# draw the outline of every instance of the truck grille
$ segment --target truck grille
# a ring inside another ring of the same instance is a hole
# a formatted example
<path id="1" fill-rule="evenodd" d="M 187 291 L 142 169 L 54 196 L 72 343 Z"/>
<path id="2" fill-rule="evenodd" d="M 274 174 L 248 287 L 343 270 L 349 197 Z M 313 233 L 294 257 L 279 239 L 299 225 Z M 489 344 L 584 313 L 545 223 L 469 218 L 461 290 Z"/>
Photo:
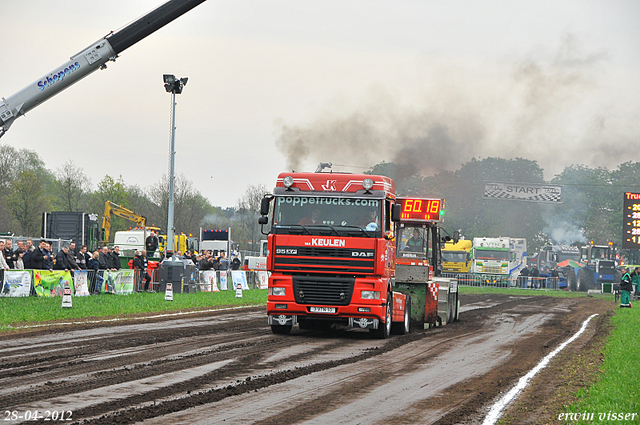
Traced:
<path id="1" fill-rule="evenodd" d="M 293 276 L 293 286 L 295 301 L 300 304 L 329 305 L 349 305 L 351 300 L 355 281 L 355 278 L 324 277 L 314 276 Z"/>
<path id="2" fill-rule="evenodd" d="M 479 272 L 482 273 L 486 273 L 501 274 L 503 273 L 503 269 L 499 266 L 485 266 L 479 268 Z"/>
<path id="3" fill-rule="evenodd" d="M 598 270 L 600 274 L 602 274 L 611 275 L 615 273 L 615 265 L 614 261 L 602 260 L 600 260 Z"/>
<path id="4" fill-rule="evenodd" d="M 277 247 L 275 251 L 274 266 L 274 271 L 304 273 L 304 272 L 317 273 L 331 273 L 357 275 L 369 275 L 374 273 L 375 261 L 375 251 L 371 249 L 320 248 L 316 247 Z"/>

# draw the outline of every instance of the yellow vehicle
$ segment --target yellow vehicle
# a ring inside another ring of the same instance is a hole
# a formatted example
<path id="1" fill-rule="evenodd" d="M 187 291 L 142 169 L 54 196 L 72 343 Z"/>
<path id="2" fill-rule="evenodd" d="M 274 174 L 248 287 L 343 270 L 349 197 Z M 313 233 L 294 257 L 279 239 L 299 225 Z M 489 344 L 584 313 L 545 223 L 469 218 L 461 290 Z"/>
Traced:
<path id="1" fill-rule="evenodd" d="M 183 233 L 174 235 L 174 246 L 173 252 L 175 253 L 179 252 L 182 254 L 189 250 L 198 251 L 198 240 L 190 234 L 191 235 L 187 235 Z M 167 235 L 159 235 L 160 243 L 159 250 L 163 254 L 166 248 L 166 243 Z"/>
<path id="2" fill-rule="evenodd" d="M 109 242 L 111 230 L 111 219 L 112 215 L 118 216 L 134 222 L 141 228 L 145 228 L 146 223 L 146 219 L 144 216 L 137 214 L 130 210 L 114 203 L 110 201 L 105 201 L 105 208 L 102 226 L 103 238 L 102 244 L 108 244 Z"/>
<path id="3" fill-rule="evenodd" d="M 470 273 L 472 262 L 471 258 L 472 242 L 471 240 L 460 240 L 455 244 L 453 240 L 445 243 L 445 247 L 442 250 L 443 272 L 448 273 L 458 273 L 463 274 Z"/>

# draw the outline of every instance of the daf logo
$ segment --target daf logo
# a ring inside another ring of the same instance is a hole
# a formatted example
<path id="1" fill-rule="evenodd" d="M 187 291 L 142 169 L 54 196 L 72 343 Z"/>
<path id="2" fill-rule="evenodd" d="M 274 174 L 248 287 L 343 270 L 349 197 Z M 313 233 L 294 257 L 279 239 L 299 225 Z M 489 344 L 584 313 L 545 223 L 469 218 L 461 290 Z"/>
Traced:
<path id="1" fill-rule="evenodd" d="M 373 321 L 370 321 L 365 318 L 361 318 L 354 322 L 357 324 L 362 328 L 366 328 L 369 324 L 373 324 Z"/>
<path id="2" fill-rule="evenodd" d="M 374 253 L 372 252 L 366 252 L 362 251 L 358 252 L 359 251 L 353 251 L 352 253 L 352 257 L 357 257 L 372 258 L 374 257 Z"/>
<path id="3" fill-rule="evenodd" d="M 288 316 L 284 315 L 279 315 L 276 317 L 276 321 L 281 325 L 286 325 L 289 320 Z"/>
<path id="4" fill-rule="evenodd" d="M 297 249 L 290 249 L 278 248 L 280 249 L 276 249 L 276 254 L 293 255 L 297 255 Z"/>

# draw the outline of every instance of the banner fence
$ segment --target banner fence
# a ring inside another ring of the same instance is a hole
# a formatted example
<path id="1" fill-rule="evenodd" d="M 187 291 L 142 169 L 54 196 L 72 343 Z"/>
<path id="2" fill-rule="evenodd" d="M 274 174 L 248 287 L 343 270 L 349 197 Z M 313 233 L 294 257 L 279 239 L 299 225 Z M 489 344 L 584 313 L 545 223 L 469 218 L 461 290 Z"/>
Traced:
<path id="1" fill-rule="evenodd" d="M 125 295 L 142 291 L 144 280 L 140 273 L 134 270 L 124 269 L 118 271 L 90 270 L 63 271 L 59 270 L 11 270 L 3 272 L 1 297 L 24 297 L 28 296 L 49 297 L 62 297 L 65 284 L 69 285 L 72 289 L 73 295 L 78 297 L 99 294 L 108 294 Z M 245 290 L 252 289 L 266 289 L 268 281 L 268 271 L 249 271 L 239 270 L 219 271 L 211 270 L 198 272 L 189 278 L 189 282 L 183 283 L 196 284 L 198 292 L 217 292 L 236 289 L 238 284 Z M 150 288 L 158 290 L 160 279 L 160 270 L 149 270 Z"/>

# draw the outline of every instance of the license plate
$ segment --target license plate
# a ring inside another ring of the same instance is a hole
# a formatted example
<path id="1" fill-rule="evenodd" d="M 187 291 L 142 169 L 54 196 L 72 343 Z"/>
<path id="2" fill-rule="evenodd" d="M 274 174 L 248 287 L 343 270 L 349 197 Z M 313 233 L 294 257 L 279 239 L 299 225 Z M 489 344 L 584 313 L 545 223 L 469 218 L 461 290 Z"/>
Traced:
<path id="1" fill-rule="evenodd" d="M 310 307 L 310 312 L 313 313 L 335 313 L 336 311 L 336 309 L 335 308 L 323 307 Z"/>

